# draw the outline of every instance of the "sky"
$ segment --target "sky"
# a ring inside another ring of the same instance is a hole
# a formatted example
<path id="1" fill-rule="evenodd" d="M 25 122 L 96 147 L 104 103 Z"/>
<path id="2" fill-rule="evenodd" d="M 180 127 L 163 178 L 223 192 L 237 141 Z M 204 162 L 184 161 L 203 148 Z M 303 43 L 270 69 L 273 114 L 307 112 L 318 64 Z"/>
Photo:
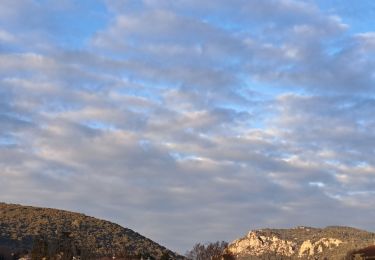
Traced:
<path id="1" fill-rule="evenodd" d="M 375 2 L 368 0 L 297 1 L 292 0 L 28 0 L 0 0 L 0 176 L 1 180 L 0 201 L 72 210 L 112 221 L 134 230 L 173 250 L 183 254 L 196 243 L 220 240 L 231 241 L 246 234 L 248 230 L 266 227 L 287 228 L 300 225 L 322 227 L 330 225 L 345 225 L 375 231 L 375 45 Z"/>

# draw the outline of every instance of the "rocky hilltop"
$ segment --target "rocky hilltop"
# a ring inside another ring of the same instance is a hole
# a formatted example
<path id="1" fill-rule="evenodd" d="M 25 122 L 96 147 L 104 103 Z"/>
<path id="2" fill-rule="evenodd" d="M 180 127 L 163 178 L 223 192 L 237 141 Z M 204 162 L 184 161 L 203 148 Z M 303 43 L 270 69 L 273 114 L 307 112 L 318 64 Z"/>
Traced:
<path id="1" fill-rule="evenodd" d="M 331 226 L 322 229 L 309 227 L 298 227 L 290 229 L 263 229 L 251 231 L 244 237 L 230 243 L 227 250 L 238 259 L 331 259 L 344 259 L 351 252 L 375 244 L 375 233 L 365 231 L 348 227 Z"/>
<path id="2" fill-rule="evenodd" d="M 48 241 L 58 241 L 61 237 L 68 236 L 71 241 L 73 241 L 77 248 L 83 248 L 89 251 L 93 255 L 100 256 L 125 255 L 146 255 L 158 260 L 163 256 L 169 256 L 170 259 L 182 259 L 184 258 L 134 231 L 111 222 L 90 217 L 82 214 L 61 210 L 0 203 L 0 246 L 9 248 L 11 250 L 31 250 L 36 240 L 42 238 Z"/>

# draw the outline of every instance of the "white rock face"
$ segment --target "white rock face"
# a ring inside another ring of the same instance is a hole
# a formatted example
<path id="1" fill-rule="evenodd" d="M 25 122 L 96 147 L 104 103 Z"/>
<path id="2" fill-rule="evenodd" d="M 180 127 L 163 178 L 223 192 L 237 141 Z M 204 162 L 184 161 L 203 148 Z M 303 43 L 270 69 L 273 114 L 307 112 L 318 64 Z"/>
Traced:
<path id="1" fill-rule="evenodd" d="M 341 240 L 332 238 L 323 238 L 315 242 L 312 242 L 309 240 L 304 241 L 300 247 L 298 255 L 299 257 L 308 256 L 312 256 L 316 253 L 322 253 L 324 248 L 331 249 L 338 246 L 343 243 Z"/>
<path id="2" fill-rule="evenodd" d="M 291 256 L 295 255 L 301 258 L 308 258 L 316 254 L 324 252 L 323 250 L 331 249 L 338 246 L 344 242 L 338 239 L 330 238 L 322 238 L 315 242 L 309 240 L 303 241 L 303 243 L 299 245 L 294 241 L 280 239 L 280 238 L 274 235 L 268 236 L 264 236 L 262 232 L 254 231 L 250 231 L 246 237 L 233 241 L 228 247 L 229 252 L 237 256 L 240 255 L 254 255 L 258 256 L 267 253 L 275 253 L 279 255 L 287 256 Z"/>
<path id="3" fill-rule="evenodd" d="M 293 241 L 283 240 L 275 236 L 268 237 L 259 235 L 255 232 L 250 232 L 245 238 L 236 240 L 229 245 L 228 249 L 232 254 L 237 255 L 249 254 L 254 255 L 261 255 L 268 252 L 274 252 L 281 255 L 290 256 L 294 254 L 296 245 Z"/>

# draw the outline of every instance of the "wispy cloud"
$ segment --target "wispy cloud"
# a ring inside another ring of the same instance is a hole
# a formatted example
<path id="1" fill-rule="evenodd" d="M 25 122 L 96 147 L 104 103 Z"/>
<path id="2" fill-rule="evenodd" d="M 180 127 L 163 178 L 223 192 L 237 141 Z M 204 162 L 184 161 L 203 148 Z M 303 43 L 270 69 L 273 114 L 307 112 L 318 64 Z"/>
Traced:
<path id="1" fill-rule="evenodd" d="M 270 226 L 318 225 L 343 224 L 372 229 L 374 216 L 371 200 L 375 174 L 374 147 L 375 143 L 373 114 L 375 110 L 374 87 L 374 31 L 354 31 L 344 13 L 318 2 L 284 0 L 276 1 L 149 1 L 63 1 L 58 5 L 49 1 L 18 0 L 4 2 L 0 8 L 0 173 L 4 186 L 0 191 L 1 199 L 6 201 L 72 209 L 116 221 L 182 253 L 198 241 L 236 238 L 251 228 Z M 334 213 L 341 217 L 333 222 L 333 217 Z M 359 215 L 370 216 L 364 220 Z"/>

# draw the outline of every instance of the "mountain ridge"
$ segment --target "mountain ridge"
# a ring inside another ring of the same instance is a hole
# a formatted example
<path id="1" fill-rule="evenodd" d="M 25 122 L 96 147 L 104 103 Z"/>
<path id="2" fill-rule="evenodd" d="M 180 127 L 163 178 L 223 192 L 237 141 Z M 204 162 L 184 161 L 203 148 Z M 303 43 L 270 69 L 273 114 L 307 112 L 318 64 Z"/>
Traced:
<path id="1" fill-rule="evenodd" d="M 239 259 L 345 259 L 349 253 L 375 244 L 375 233 L 355 228 L 343 226 L 330 226 L 323 228 L 318 228 L 302 226 L 288 229 L 273 229 L 269 228 L 253 230 L 250 230 L 247 235 L 234 241 L 228 245 L 228 251 Z"/>
<path id="2" fill-rule="evenodd" d="M 146 237 L 130 229 L 109 221 L 99 219 L 79 213 L 66 210 L 11 204 L 0 202 L 0 245 L 5 246 L 13 250 L 24 250 L 31 251 L 36 239 L 44 238 L 49 241 L 54 241 L 61 238 L 63 235 L 67 236 L 79 247 L 85 248 L 97 256 L 128 255 L 147 255 L 157 259 L 161 258 L 163 255 L 167 255 L 172 259 L 183 259 L 185 258 Z"/>

